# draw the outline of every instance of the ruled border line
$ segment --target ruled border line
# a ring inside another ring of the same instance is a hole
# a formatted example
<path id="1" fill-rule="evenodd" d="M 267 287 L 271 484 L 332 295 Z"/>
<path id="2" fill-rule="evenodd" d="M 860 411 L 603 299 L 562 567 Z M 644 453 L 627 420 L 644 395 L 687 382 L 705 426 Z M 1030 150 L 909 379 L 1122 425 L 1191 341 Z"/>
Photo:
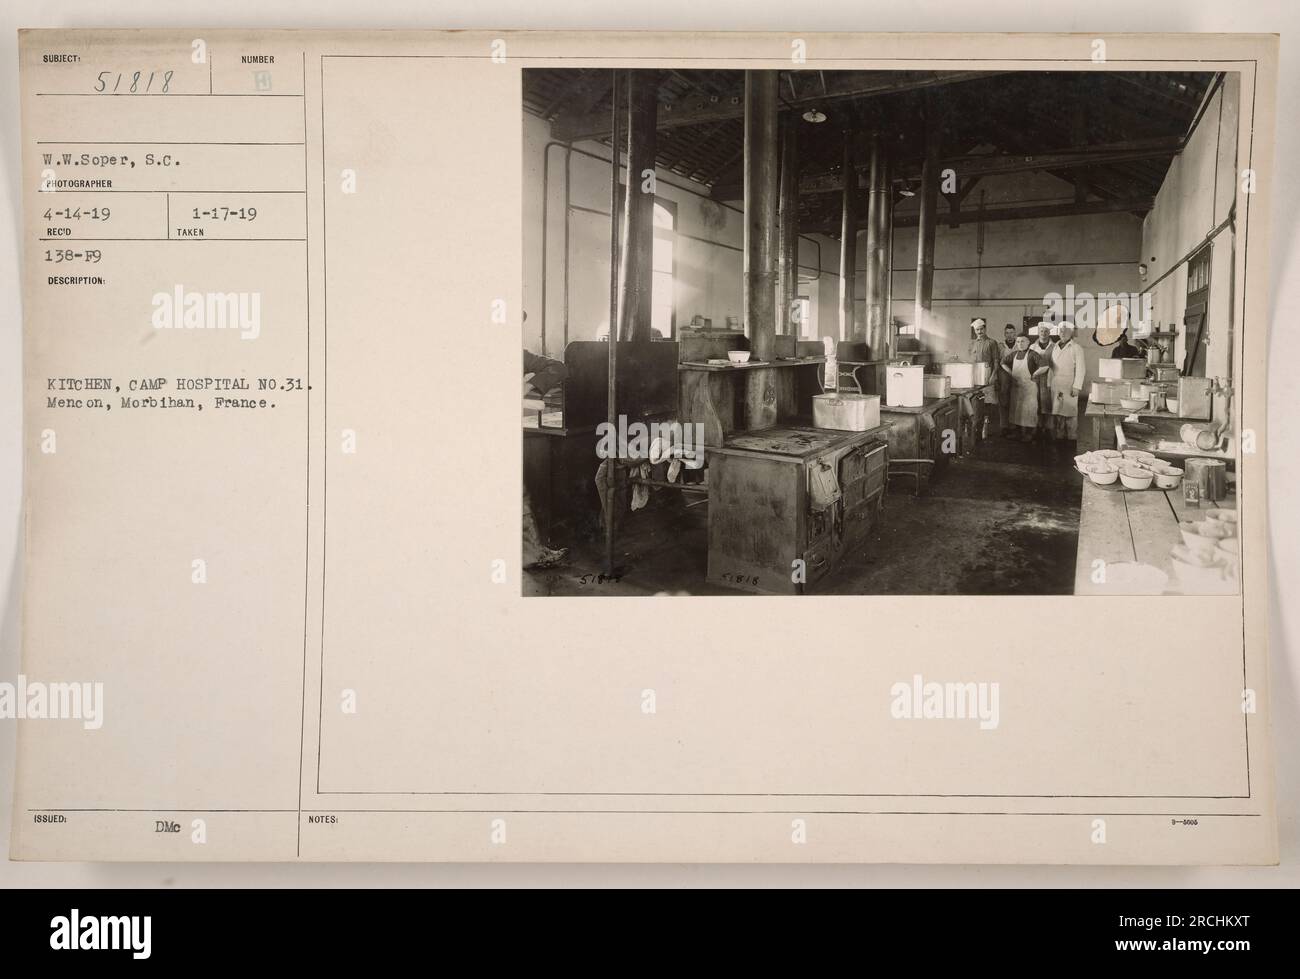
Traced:
<path id="1" fill-rule="evenodd" d="M 328 453 L 324 453 L 323 476 L 321 585 L 320 696 L 318 719 L 316 795 L 525 796 L 604 797 L 633 796 L 651 798 L 681 796 L 728 798 L 765 797 L 828 798 L 904 798 L 1131 799 L 1246 800 L 1252 798 L 1249 744 L 1249 715 L 1245 713 L 1245 758 L 1247 794 L 1170 796 L 1166 795 L 957 794 L 923 793 L 792 793 L 536 792 L 332 790 L 324 791 L 320 788 L 325 654 L 325 593 L 328 508 Z M 323 393 L 325 424 L 328 431 L 328 281 L 326 216 L 327 210 L 325 147 L 325 90 L 324 63 L 327 58 L 390 60 L 484 60 L 482 55 L 446 55 L 320 54 L 322 205 L 322 249 L 326 257 L 323 267 L 325 298 L 321 317 L 325 351 Z M 788 65 L 789 58 L 600 56 L 588 57 L 517 57 L 513 60 L 528 63 L 519 71 L 550 65 L 566 66 L 573 62 L 615 62 L 615 67 L 631 62 L 670 62 L 699 61 L 711 64 L 730 60 Z M 847 58 L 816 58 L 817 62 L 840 62 L 881 64 L 923 62 L 1071 64 L 1083 66 L 1078 71 L 1109 71 L 1085 59 L 1047 58 L 902 58 L 875 59 Z M 1252 65 L 1252 92 L 1247 167 L 1253 169 L 1253 139 L 1257 96 L 1258 58 L 1190 58 L 1146 59 L 1108 59 L 1106 65 L 1130 63 Z M 1248 248 L 1243 244 L 1242 296 L 1243 300 L 1243 377 L 1245 372 L 1245 297 L 1248 292 Z M 1243 680 L 1247 674 L 1245 583 L 1240 592 L 1243 628 L 1242 660 Z M 1247 198 L 1243 241 L 1248 242 L 1249 194 Z M 1238 90 L 1238 112 L 1241 119 L 1241 94 Z M 519 810 L 519 812 L 555 812 L 551 810 Z M 1025 74 L 1051 69 L 1024 69 Z M 1236 139 L 1240 150 L 1240 120 Z M 1244 69 L 1237 69 L 1238 76 L 1244 76 Z"/>

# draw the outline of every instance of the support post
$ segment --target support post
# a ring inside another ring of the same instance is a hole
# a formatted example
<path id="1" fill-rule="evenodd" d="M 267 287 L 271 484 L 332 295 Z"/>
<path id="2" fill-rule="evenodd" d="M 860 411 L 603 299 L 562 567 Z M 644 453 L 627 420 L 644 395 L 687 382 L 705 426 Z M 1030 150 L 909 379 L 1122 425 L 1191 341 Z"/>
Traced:
<path id="1" fill-rule="evenodd" d="M 744 224 L 745 319 L 754 360 L 771 362 L 775 353 L 777 283 L 776 259 L 778 239 L 778 72 L 773 70 L 745 70 L 744 180 Z M 745 419 L 747 428 L 756 429 L 774 426 L 777 416 L 777 386 L 774 367 L 750 370 L 746 376 Z"/>
<path id="2" fill-rule="evenodd" d="M 887 293 L 889 213 L 892 208 L 892 186 L 886 149 L 881 135 L 876 133 L 872 136 L 867 223 L 866 291 L 865 300 L 865 331 L 869 354 L 875 360 L 884 355 L 886 318 L 885 297 Z"/>
<path id="3" fill-rule="evenodd" d="M 927 129 L 925 155 L 922 170 L 918 224 L 917 267 L 914 309 L 914 322 L 918 339 L 928 333 L 933 291 L 936 225 L 940 171 L 939 150 L 940 146 L 938 121 L 930 110 L 926 112 Z"/>
<path id="4" fill-rule="evenodd" d="M 845 131 L 842 170 L 844 181 L 841 198 L 840 300 L 839 304 L 840 340 L 850 341 L 862 339 L 855 321 L 855 278 L 857 231 L 857 179 L 852 150 L 852 136 Z"/>
<path id="5" fill-rule="evenodd" d="M 617 327 L 619 280 L 619 212 L 618 201 L 620 180 L 619 113 L 619 70 L 612 71 L 611 94 L 612 155 L 610 201 L 610 267 L 608 352 L 607 369 L 607 420 L 613 430 L 617 430 L 617 356 L 618 352 Z M 606 574 L 615 575 L 615 534 L 617 483 L 616 460 L 608 459 L 604 483 L 605 553 Z"/>
<path id="6" fill-rule="evenodd" d="M 653 69 L 631 69 L 622 73 L 626 84 L 626 138 L 627 174 L 623 205 L 621 261 L 617 335 L 620 340 L 647 341 L 651 338 L 655 184 L 655 174 L 658 71 Z"/>
<path id="7" fill-rule="evenodd" d="M 798 290 L 798 171 L 795 117 L 790 115 L 782 129 L 780 175 L 779 234 L 779 303 L 777 311 L 777 333 L 784 335 L 799 335 L 802 331 L 802 323 L 796 321 L 793 312 Z"/>

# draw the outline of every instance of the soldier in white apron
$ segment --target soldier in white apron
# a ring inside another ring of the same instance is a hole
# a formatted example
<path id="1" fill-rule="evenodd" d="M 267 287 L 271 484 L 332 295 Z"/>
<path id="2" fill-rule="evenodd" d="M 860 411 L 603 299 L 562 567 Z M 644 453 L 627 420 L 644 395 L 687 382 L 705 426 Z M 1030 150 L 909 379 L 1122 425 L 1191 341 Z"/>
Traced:
<path id="1" fill-rule="evenodd" d="M 1030 348 L 1028 336 L 1020 336 L 1016 338 L 1015 350 L 1003 358 L 1000 368 L 1009 378 L 1011 390 L 1010 399 L 1010 423 L 1023 441 L 1032 441 L 1038 424 L 1039 400 L 1037 377 L 1048 371 L 1049 364 Z"/>
<path id="2" fill-rule="evenodd" d="M 1053 435 L 1055 439 L 1071 441 L 1077 439 L 1077 425 L 1079 397 L 1083 390 L 1086 378 L 1086 370 L 1083 351 L 1074 339 L 1074 325 L 1067 322 L 1061 324 L 1059 343 L 1051 350 L 1051 383 Z"/>

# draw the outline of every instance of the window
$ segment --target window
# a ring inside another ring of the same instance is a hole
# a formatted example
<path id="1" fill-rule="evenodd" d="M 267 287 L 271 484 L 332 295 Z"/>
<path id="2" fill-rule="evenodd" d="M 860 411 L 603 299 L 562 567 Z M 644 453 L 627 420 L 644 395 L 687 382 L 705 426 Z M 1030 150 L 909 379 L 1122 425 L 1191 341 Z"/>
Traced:
<path id="1" fill-rule="evenodd" d="M 1206 317 L 1208 307 L 1212 245 L 1207 245 L 1189 259 L 1187 273 L 1187 298 L 1184 319 L 1185 334 L 1184 362 L 1182 372 L 1185 376 L 1205 376 L 1206 351 L 1205 346 L 1207 328 Z"/>
<path id="2" fill-rule="evenodd" d="M 673 202 L 656 200 L 654 207 L 653 217 L 654 235 L 652 269 L 652 309 L 651 326 L 662 338 L 671 339 L 675 336 L 675 239 L 676 206 Z"/>

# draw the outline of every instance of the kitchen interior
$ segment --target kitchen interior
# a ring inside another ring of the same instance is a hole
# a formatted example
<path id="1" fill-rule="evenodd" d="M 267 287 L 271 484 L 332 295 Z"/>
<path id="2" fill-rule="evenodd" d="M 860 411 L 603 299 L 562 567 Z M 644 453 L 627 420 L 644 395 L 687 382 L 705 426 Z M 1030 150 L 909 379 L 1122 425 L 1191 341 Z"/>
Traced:
<path id="1" fill-rule="evenodd" d="M 1241 449 L 1233 388 L 1242 336 L 1234 329 L 1239 185 L 1237 76 L 1230 72 L 1092 72 L 587 69 L 524 70 L 524 350 L 558 364 L 559 384 L 527 397 L 522 415 L 525 527 L 554 559 L 525 569 L 525 594 L 1168 594 L 1236 591 L 1239 562 L 1235 458 Z M 972 358 L 977 320 L 1015 367 L 1015 336 L 1054 348 L 1071 324 L 1084 378 L 1064 439 L 1048 425 L 1031 439 L 1005 438 L 1011 369 Z M 660 434 L 607 458 L 601 434 L 640 425 Z"/>

